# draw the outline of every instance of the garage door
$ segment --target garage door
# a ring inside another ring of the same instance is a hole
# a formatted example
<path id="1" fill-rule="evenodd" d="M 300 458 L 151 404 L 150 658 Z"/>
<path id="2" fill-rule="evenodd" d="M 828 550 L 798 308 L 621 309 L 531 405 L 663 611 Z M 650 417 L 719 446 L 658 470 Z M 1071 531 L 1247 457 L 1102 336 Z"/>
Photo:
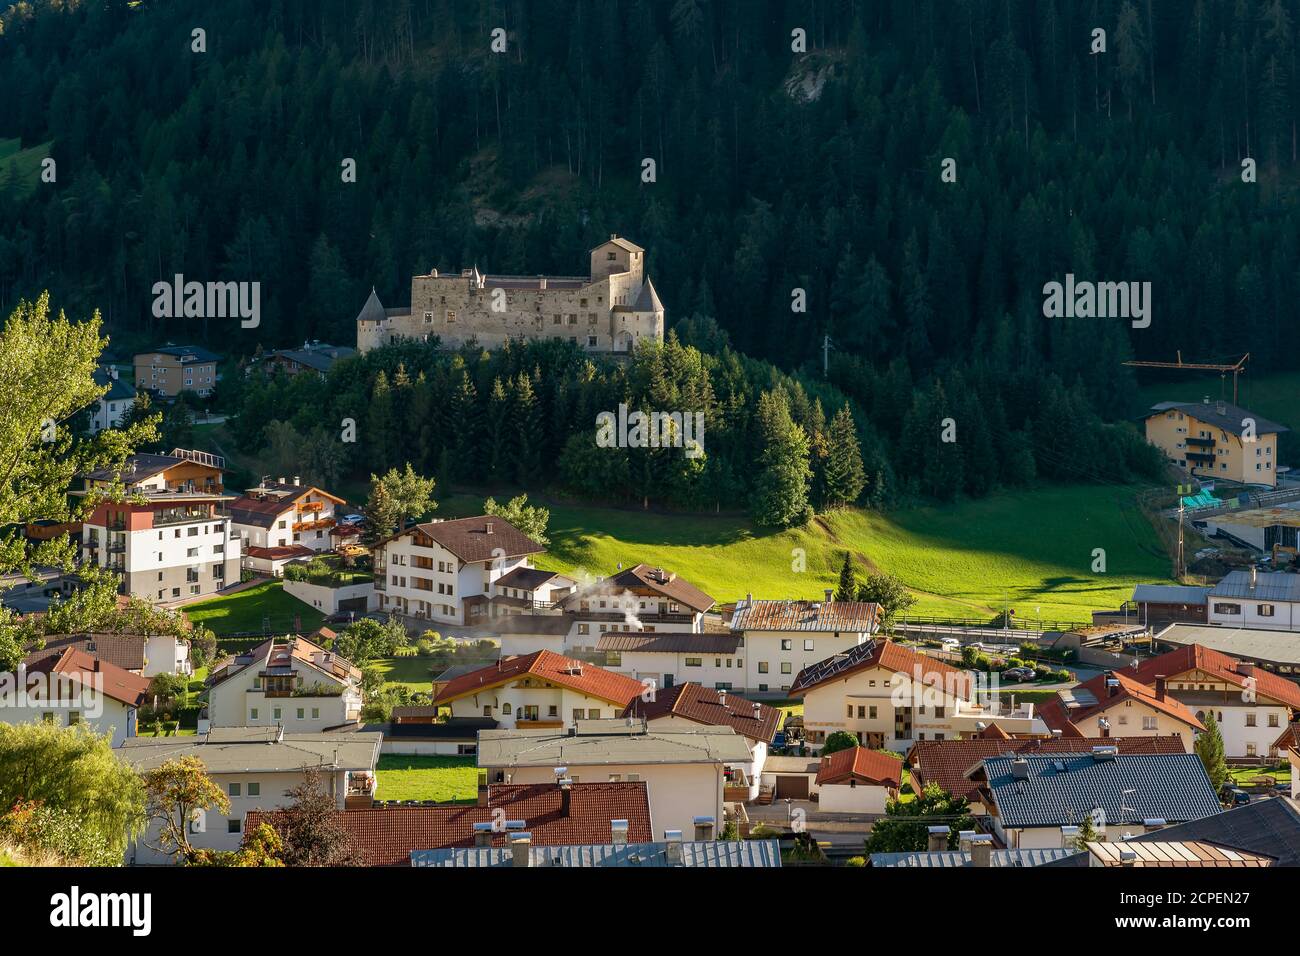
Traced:
<path id="1" fill-rule="evenodd" d="M 776 799 L 790 798 L 795 799 L 809 799 L 809 778 L 805 775 L 778 775 L 776 779 L 775 794 Z"/>
<path id="2" fill-rule="evenodd" d="M 355 598 L 340 600 L 338 603 L 338 613 L 345 613 L 351 611 L 364 613 L 366 610 L 367 600 L 365 596 Z"/>

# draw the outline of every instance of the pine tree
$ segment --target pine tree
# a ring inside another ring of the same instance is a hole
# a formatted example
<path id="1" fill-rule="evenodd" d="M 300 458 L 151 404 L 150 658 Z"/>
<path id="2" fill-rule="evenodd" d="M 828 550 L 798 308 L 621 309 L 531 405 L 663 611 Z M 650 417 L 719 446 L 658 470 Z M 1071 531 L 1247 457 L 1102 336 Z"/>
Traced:
<path id="1" fill-rule="evenodd" d="M 760 469 L 751 503 L 751 510 L 755 521 L 761 525 L 784 527 L 802 523 L 812 516 L 808 496 L 811 474 L 808 439 L 803 430 L 793 422 L 785 393 L 780 389 L 760 395 L 758 411 L 763 449 L 759 457 Z"/>
<path id="2" fill-rule="evenodd" d="M 1206 729 L 1195 739 L 1194 750 L 1201 759 L 1208 777 L 1217 792 L 1227 781 L 1229 776 L 1229 769 L 1226 762 L 1223 739 L 1213 712 L 1207 711 L 1203 722 Z"/>
<path id="3" fill-rule="evenodd" d="M 865 471 L 855 425 L 847 403 L 836 413 L 829 430 L 828 457 L 825 469 L 825 482 L 827 503 L 833 505 L 852 504 L 857 500 L 866 484 Z"/>
<path id="4" fill-rule="evenodd" d="M 844 558 L 840 574 L 838 587 L 834 594 L 835 601 L 856 601 L 858 593 L 858 587 L 855 568 L 852 562 L 850 552 L 844 551 Z"/>

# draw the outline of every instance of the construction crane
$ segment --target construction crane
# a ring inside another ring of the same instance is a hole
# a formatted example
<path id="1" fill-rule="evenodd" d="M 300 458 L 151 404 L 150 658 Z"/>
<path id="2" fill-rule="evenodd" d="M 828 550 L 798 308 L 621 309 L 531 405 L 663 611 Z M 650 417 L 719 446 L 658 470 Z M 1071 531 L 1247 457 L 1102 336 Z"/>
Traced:
<path id="1" fill-rule="evenodd" d="M 1203 371 L 1218 371 L 1222 380 L 1226 379 L 1226 373 L 1233 373 L 1233 405 L 1237 404 L 1238 394 L 1238 376 L 1245 371 L 1246 364 L 1250 357 L 1250 353 L 1246 353 L 1236 362 L 1232 364 L 1198 363 L 1183 362 L 1180 349 L 1176 354 L 1178 360 L 1174 362 L 1144 361 L 1135 360 L 1122 363 L 1126 366 L 1160 368 Z"/>

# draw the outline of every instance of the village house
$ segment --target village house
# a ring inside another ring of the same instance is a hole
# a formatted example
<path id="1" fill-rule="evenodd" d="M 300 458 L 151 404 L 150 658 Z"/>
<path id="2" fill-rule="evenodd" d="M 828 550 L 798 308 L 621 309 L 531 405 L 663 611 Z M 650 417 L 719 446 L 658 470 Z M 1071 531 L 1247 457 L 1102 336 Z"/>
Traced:
<path id="1" fill-rule="evenodd" d="M 114 747 L 136 735 L 138 710 L 148 702 L 149 680 L 120 668 L 73 646 L 67 646 L 57 652 L 35 656 L 30 665 L 24 660 L 15 672 L 0 674 L 0 722 L 9 724 L 44 723 L 60 726 L 84 725 L 96 733 L 106 735 Z"/>
<path id="2" fill-rule="evenodd" d="M 1221 401 L 1211 403 L 1207 397 L 1203 402 L 1164 402 L 1154 405 L 1144 417 L 1147 440 L 1158 447 L 1170 461 L 1193 476 L 1274 487 L 1277 480 L 1277 436 L 1289 429 L 1237 406 Z"/>
<path id="3" fill-rule="evenodd" d="M 123 423 L 135 400 L 135 391 L 120 379 L 117 367 L 112 365 L 102 365 L 97 367 L 93 374 L 94 383 L 101 387 L 107 387 L 106 393 L 97 399 L 90 408 L 89 431 L 93 434 L 111 428 L 117 428 Z"/>
<path id="4" fill-rule="evenodd" d="M 294 802 L 287 792 L 306 782 L 306 771 L 314 770 L 339 809 L 372 806 L 380 744 L 379 735 L 363 734 L 286 733 L 282 727 L 222 727 L 191 737 L 136 737 L 123 742 L 116 751 L 120 759 L 141 775 L 183 757 L 198 757 L 208 775 L 229 798 L 230 812 L 199 811 L 190 826 L 189 839 L 193 847 L 222 851 L 238 850 L 245 831 L 245 818 L 252 811 L 276 810 Z M 159 823 L 152 822 L 145 833 L 128 847 L 127 864 L 154 865 L 175 862 L 157 850 Z"/>
<path id="5" fill-rule="evenodd" d="M 494 630 L 501 640 L 503 656 L 547 649 L 562 653 L 598 651 L 602 638 L 614 635 L 697 635 L 703 633 L 705 616 L 715 603 L 712 597 L 669 570 L 640 563 L 588 585 L 575 585 L 544 612 L 535 604 L 532 614 L 526 612 L 494 623 Z M 669 686 L 674 675 L 671 669 L 659 673 L 667 682 L 657 686 Z M 687 674 L 683 679 L 695 679 L 695 674 Z"/>
<path id="6" fill-rule="evenodd" d="M 432 851 L 472 848 L 483 852 L 495 847 L 509 849 L 513 839 L 527 834 L 533 847 L 593 846 L 608 845 L 617 841 L 639 843 L 653 840 L 650 806 L 644 781 L 561 783 L 552 780 L 534 784 L 496 784 L 480 787 L 477 804 L 411 805 L 358 807 L 340 811 L 334 819 L 348 832 L 366 867 L 426 865 L 414 862 Z M 276 814 L 255 811 L 248 814 L 246 828 L 251 829 L 264 822 L 276 825 Z"/>
<path id="7" fill-rule="evenodd" d="M 306 372 L 314 373 L 323 380 L 332 366 L 338 361 L 356 354 L 356 350 L 346 346 L 335 346 L 315 340 L 305 342 L 300 348 L 292 349 L 273 350 L 263 355 L 258 364 L 264 374 L 282 373 L 291 377 Z"/>
<path id="8" fill-rule="evenodd" d="M 25 657 L 29 667 L 38 660 L 72 647 L 138 676 L 149 678 L 161 673 L 184 676 L 193 674 L 189 640 L 169 635 L 146 635 L 106 633 L 87 633 L 74 635 L 45 636 L 43 649 L 29 651 Z"/>
<path id="9" fill-rule="evenodd" d="M 1261 574 L 1252 566 L 1250 569 L 1230 572 L 1210 590 L 1207 600 L 1207 620 L 1208 624 L 1255 629 L 1290 631 L 1300 630 L 1300 575 L 1284 572 L 1270 572 Z"/>
<path id="10" fill-rule="evenodd" d="M 796 674 L 838 652 L 848 651 L 871 638 L 880 629 L 879 608 L 873 603 L 834 601 L 828 588 L 824 601 L 755 601 L 750 594 L 736 606 L 731 622 L 731 631 L 742 639 L 745 650 L 740 688 L 745 693 L 783 697 L 791 694 Z"/>
<path id="11" fill-rule="evenodd" d="M 211 594 L 239 580 L 241 539 L 225 509 L 235 496 L 224 493 L 222 478 L 225 461 L 218 455 L 176 448 L 169 455 L 139 454 L 129 457 L 122 475 L 104 469 L 84 475 L 84 487 L 72 494 L 84 495 L 107 488 L 119 480 L 131 497 L 143 500 L 99 501 L 81 528 L 82 559 L 116 572 L 123 577 L 122 593 L 158 603 Z"/>
<path id="12" fill-rule="evenodd" d="M 527 276 L 483 275 L 476 267 L 444 276 L 436 270 L 411 278 L 411 307 L 385 310 L 373 288 L 357 319 L 357 350 L 362 353 L 400 340 L 427 341 L 436 338 L 444 348 L 456 348 L 472 342 L 486 349 L 499 348 L 511 339 L 568 341 L 592 353 L 630 353 L 639 340 L 663 341 L 665 309 L 645 269 L 645 249 L 616 235 L 590 251 L 590 268 L 588 276 Z"/>
<path id="13" fill-rule="evenodd" d="M 709 689 L 695 683 L 687 683 L 656 691 L 650 700 L 638 695 L 625 709 L 624 717 L 643 718 L 652 730 L 694 726 L 729 726 L 747 740 L 750 753 L 748 761 L 726 766 L 726 800 L 744 802 L 756 799 L 759 795 L 761 778 L 768 751 L 780 729 L 784 714 L 780 710 L 755 701 L 750 701 L 722 690 Z"/>
<path id="14" fill-rule="evenodd" d="M 486 516 L 421 523 L 401 530 L 373 548 L 374 572 L 379 611 L 395 612 L 407 618 L 452 624 L 474 624 L 488 619 L 494 584 L 517 569 L 531 567 L 529 556 L 544 552 L 544 548 L 501 517 Z"/>
<path id="15" fill-rule="evenodd" d="M 271 638 L 246 652 L 216 665 L 208 677 L 208 704 L 200 727 L 282 727 L 291 733 L 313 733 L 336 729 L 360 721 L 362 701 L 360 669 L 336 654 L 301 637 Z"/>
<path id="16" fill-rule="evenodd" d="M 296 475 L 290 482 L 283 477 L 274 482 L 264 480 L 228 505 L 233 526 L 244 538 L 243 567 L 265 575 L 279 576 L 289 561 L 311 557 L 315 554 L 328 551 L 332 548 L 331 531 L 336 523 L 336 510 L 345 500 L 316 487 L 303 485 Z"/>
<path id="17" fill-rule="evenodd" d="M 152 351 L 136 354 L 133 361 L 135 387 L 166 398 L 174 398 L 182 392 L 191 392 L 205 398 L 212 393 L 219 378 L 216 368 L 221 356 L 208 350 L 193 346 L 173 346 L 169 344 Z"/>
<path id="18" fill-rule="evenodd" d="M 1008 848 L 1052 848 L 1072 845 L 1084 816 L 1091 816 L 1098 841 L 1120 841 L 1174 824 L 1218 814 L 1222 807 L 1198 754 L 1120 754 L 1115 746 L 1099 746 L 1087 752 L 986 757 L 969 776 L 982 790 L 981 803 L 987 808 L 993 835 Z"/>
<path id="19" fill-rule="evenodd" d="M 664 730 L 648 727 L 644 720 L 619 719 L 581 720 L 571 730 L 525 729 L 500 729 L 479 733 L 477 764 L 487 772 L 489 786 L 501 783 L 545 784 L 568 780 L 574 783 L 641 781 L 646 786 L 654 828 L 690 831 L 698 818 L 714 823 L 723 819 L 725 768 L 751 760 L 749 743 L 729 726 L 677 726 Z"/>
<path id="20" fill-rule="evenodd" d="M 1205 729 L 1201 721 L 1186 705 L 1168 693 L 1167 683 L 1154 683 L 1150 687 L 1126 672 L 1110 671 L 1083 682 L 1070 689 L 1058 691 L 1056 697 L 1039 705 L 1037 714 L 1053 732 L 1059 731 L 1063 737 L 1160 736 L 1181 736 L 1186 750 L 1190 752 L 1197 734 Z"/>
<path id="21" fill-rule="evenodd" d="M 1300 686 L 1290 680 L 1210 648 L 1192 644 L 1144 661 L 1131 675 L 1136 680 L 1180 702 L 1203 723 L 1208 713 L 1213 713 L 1223 740 L 1225 756 L 1229 758 L 1278 757 L 1277 738 L 1300 710 Z"/>
<path id="22" fill-rule="evenodd" d="M 1180 736 L 1088 738 L 1056 736 L 1052 737 L 1012 738 L 992 724 L 982 735 L 958 740 L 950 739 L 917 741 L 908 752 L 906 758 L 910 771 L 913 789 L 918 792 L 933 784 L 953 796 L 966 798 L 973 814 L 980 815 L 990 811 L 982 803 L 981 788 L 967 776 L 988 757 L 1003 755 L 1047 755 L 1059 753 L 1091 753 L 1095 746 L 1114 746 L 1119 754 L 1140 753 L 1183 753 L 1187 751 Z"/>
<path id="23" fill-rule="evenodd" d="M 597 655 L 606 668 L 663 689 L 669 689 L 684 681 L 722 691 L 731 691 L 742 679 L 743 658 L 742 639 L 736 634 L 709 632 L 624 633 L 611 631 L 599 636 L 596 647 Z"/>
<path id="24" fill-rule="evenodd" d="M 819 811 L 829 813 L 884 814 L 887 802 L 897 797 L 903 770 L 903 761 L 890 754 L 858 746 L 842 750 L 821 758 L 816 780 Z"/>
<path id="25" fill-rule="evenodd" d="M 647 688 L 635 680 L 553 652 L 544 650 L 516 657 L 505 658 L 452 679 L 439 687 L 433 701 L 434 706 L 450 708 L 453 718 L 474 717 L 492 718 L 503 728 L 570 728 L 578 721 L 617 717 L 629 703 L 647 692 Z"/>
<path id="26" fill-rule="evenodd" d="M 491 617 L 528 614 L 538 609 L 551 609 L 573 592 L 577 584 L 573 579 L 555 572 L 528 567 L 517 567 L 493 582 L 490 597 Z"/>
<path id="27" fill-rule="evenodd" d="M 975 734 L 996 721 L 1010 733 L 1048 733 L 1047 727 L 1036 717 L 1033 704 L 1022 704 L 1014 710 L 993 700 L 986 703 L 977 698 L 977 685 L 972 674 L 887 640 L 867 640 L 801 670 L 796 676 L 788 696 L 804 700 L 804 734 L 810 748 L 819 749 L 828 735 L 840 730 L 854 735 L 863 747 L 904 751 L 914 742 L 927 739 L 942 740 Z"/>

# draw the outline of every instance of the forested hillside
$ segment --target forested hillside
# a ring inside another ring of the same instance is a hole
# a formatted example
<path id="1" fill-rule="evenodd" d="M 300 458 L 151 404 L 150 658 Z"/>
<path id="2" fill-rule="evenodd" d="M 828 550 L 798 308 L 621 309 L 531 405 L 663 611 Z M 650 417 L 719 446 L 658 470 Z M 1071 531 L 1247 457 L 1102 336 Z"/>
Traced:
<path id="1" fill-rule="evenodd" d="M 588 248 L 613 231 L 637 240 L 682 341 L 721 355 L 724 336 L 740 354 L 819 379 L 823 335 L 832 337 L 830 380 L 854 405 L 865 448 L 918 490 L 941 496 L 1039 476 L 1078 478 L 1151 464 L 1100 425 L 1132 413 L 1136 387 L 1125 357 L 1212 358 L 1251 350 L 1256 370 L 1293 368 L 1297 344 L 1296 53 L 1297 0 L 1156 3 L 1151 0 L 881 0 L 515 0 L 213 0 L 209 3 L 33 0 L 0 13 L 0 138 L 49 147 L 59 179 L 33 187 L 14 170 L 0 179 L 0 308 L 46 288 L 71 309 L 101 308 L 118 343 L 191 340 L 239 355 L 312 337 L 350 343 L 355 315 L 372 284 L 387 305 L 405 304 L 412 272 L 468 266 L 522 274 L 580 271 Z M 151 283 L 179 272 L 192 277 L 261 280 L 263 324 L 253 331 L 152 317 Z M 1152 326 L 1134 330 L 1123 320 L 1043 318 L 1042 285 L 1069 272 L 1086 279 L 1153 282 Z M 960 422 L 956 446 L 934 444 L 944 412 Z M 490 32 L 508 30 L 508 52 L 490 52 Z M 1241 158 L 1258 161 L 1258 182 L 1242 182 Z M 806 289 L 808 312 L 791 312 L 791 289 Z M 340 162 L 356 158 L 357 182 L 341 182 Z M 940 181 L 942 158 L 956 159 L 956 183 Z M 191 52 L 193 28 L 206 29 L 207 53 Z M 808 53 L 791 52 L 793 29 L 806 30 Z M 1096 27 L 1106 29 L 1107 52 L 1091 54 Z M 656 182 L 640 180 L 645 157 L 656 160 Z"/>

